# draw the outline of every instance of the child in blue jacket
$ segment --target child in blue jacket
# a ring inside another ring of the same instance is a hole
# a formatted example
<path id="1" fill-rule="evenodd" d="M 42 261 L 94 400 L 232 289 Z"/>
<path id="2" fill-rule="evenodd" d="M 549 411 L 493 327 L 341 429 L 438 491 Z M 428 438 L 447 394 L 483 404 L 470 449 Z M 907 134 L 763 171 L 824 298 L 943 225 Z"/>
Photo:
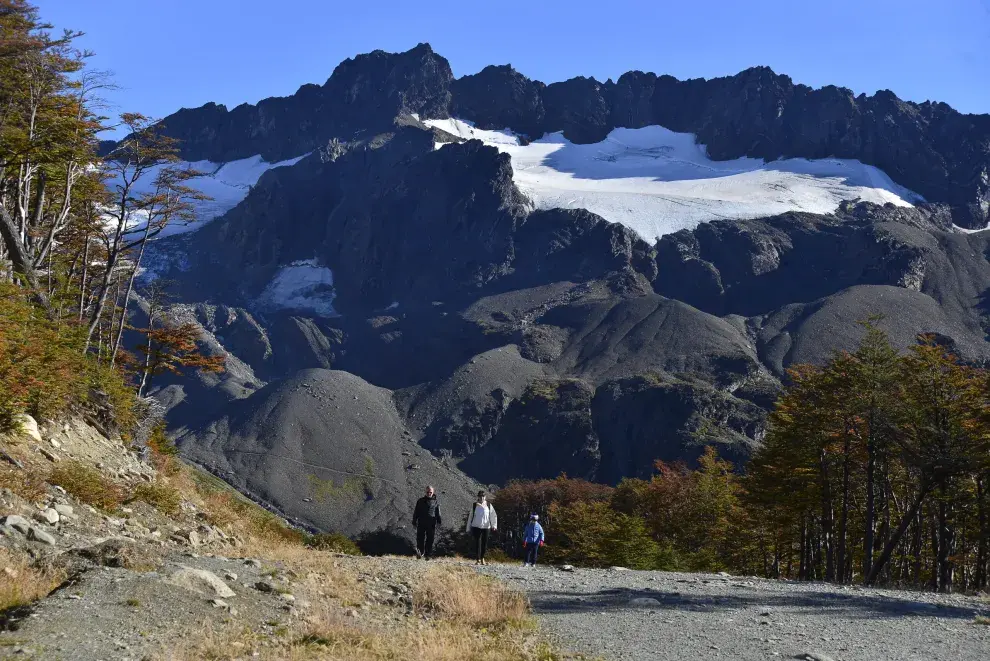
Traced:
<path id="1" fill-rule="evenodd" d="M 533 513 L 524 531 L 523 545 L 525 553 L 524 566 L 528 566 L 535 567 L 539 548 L 544 545 L 544 531 L 539 521 L 539 516 Z"/>

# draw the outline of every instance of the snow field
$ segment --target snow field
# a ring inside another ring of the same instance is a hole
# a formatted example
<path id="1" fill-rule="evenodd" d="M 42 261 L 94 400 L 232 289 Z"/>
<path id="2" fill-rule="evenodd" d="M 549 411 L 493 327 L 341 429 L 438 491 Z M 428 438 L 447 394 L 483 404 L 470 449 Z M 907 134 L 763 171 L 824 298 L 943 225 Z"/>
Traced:
<path id="1" fill-rule="evenodd" d="M 425 124 L 466 139 L 478 139 L 511 156 L 515 184 L 539 209 L 562 208 L 584 208 L 608 220 L 624 224 L 651 242 L 661 235 L 692 228 L 705 221 L 762 217 L 790 211 L 832 213 L 842 201 L 851 199 L 908 206 L 923 199 L 919 195 L 894 183 L 883 171 L 853 159 L 787 159 L 771 162 L 750 158 L 713 162 L 692 134 L 674 132 L 656 125 L 637 129 L 616 128 L 601 143 L 574 145 L 558 131 L 524 146 L 510 131 L 479 130 L 461 119 L 423 120 Z"/>

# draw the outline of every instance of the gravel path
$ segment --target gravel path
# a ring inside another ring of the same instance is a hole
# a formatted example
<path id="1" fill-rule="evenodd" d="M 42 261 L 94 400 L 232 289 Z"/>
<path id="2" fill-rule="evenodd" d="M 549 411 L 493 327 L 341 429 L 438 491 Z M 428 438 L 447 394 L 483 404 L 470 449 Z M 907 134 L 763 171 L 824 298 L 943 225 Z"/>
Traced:
<path id="1" fill-rule="evenodd" d="M 526 569 L 516 565 L 492 565 L 480 570 L 526 590 L 544 626 L 567 650 L 603 657 L 611 661 L 647 661 L 726 658 L 735 660 L 798 659 L 845 661 L 915 660 L 920 661 L 961 661 L 990 659 L 990 626 L 975 622 L 977 617 L 990 615 L 990 599 L 803 583 L 721 575 L 613 570 L 576 570 L 570 573 L 549 567 Z"/>

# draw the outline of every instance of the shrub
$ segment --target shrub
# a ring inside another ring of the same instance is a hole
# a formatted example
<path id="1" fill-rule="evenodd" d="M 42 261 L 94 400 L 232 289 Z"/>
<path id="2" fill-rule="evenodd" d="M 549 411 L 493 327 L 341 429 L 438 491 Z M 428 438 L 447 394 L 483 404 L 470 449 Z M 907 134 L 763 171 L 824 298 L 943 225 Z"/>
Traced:
<path id="1" fill-rule="evenodd" d="M 326 533 L 308 536 L 306 540 L 307 545 L 318 550 L 342 553 L 350 555 L 361 555 L 361 552 L 356 543 L 341 533 Z"/>
<path id="2" fill-rule="evenodd" d="M 555 522 L 553 543 L 547 545 L 545 553 L 548 560 L 594 567 L 622 566 L 634 569 L 676 569 L 676 559 L 672 551 L 659 545 L 651 536 L 642 518 L 614 511 L 606 502 L 578 502 L 570 505 L 553 504 L 550 509 Z"/>
<path id="3" fill-rule="evenodd" d="M 84 327 L 71 321 L 53 322 L 25 299 L 24 290 L 9 283 L 0 283 L 0 433 L 14 431 L 14 417 L 20 413 L 28 413 L 38 419 L 58 417 L 73 406 L 86 402 L 90 391 L 103 392 L 115 425 L 126 432 L 135 422 L 133 389 L 120 373 L 83 354 Z"/>
<path id="4" fill-rule="evenodd" d="M 123 488 L 107 478 L 95 469 L 78 462 L 74 461 L 60 464 L 53 470 L 49 479 L 50 483 L 60 486 L 83 502 L 106 511 L 116 510 L 124 501 L 125 495 Z"/>
<path id="5" fill-rule="evenodd" d="M 43 477 L 33 471 L 16 469 L 11 466 L 0 464 L 0 489 L 8 489 L 22 498 L 30 502 L 39 502 L 47 495 L 47 486 Z"/>
<path id="6" fill-rule="evenodd" d="M 132 496 L 132 500 L 140 500 L 154 507 L 164 514 L 171 516 L 178 514 L 181 508 L 181 496 L 177 490 L 165 484 L 159 483 L 152 484 L 141 484 L 136 487 Z"/>
<path id="7" fill-rule="evenodd" d="M 14 417 L 19 413 L 26 412 L 38 418 L 56 416 L 75 401 L 83 400 L 86 392 L 87 361 L 82 355 L 79 333 L 70 328 L 58 329 L 38 310 L 24 299 L 23 290 L 11 284 L 0 284 L 0 433 L 14 431 Z"/>

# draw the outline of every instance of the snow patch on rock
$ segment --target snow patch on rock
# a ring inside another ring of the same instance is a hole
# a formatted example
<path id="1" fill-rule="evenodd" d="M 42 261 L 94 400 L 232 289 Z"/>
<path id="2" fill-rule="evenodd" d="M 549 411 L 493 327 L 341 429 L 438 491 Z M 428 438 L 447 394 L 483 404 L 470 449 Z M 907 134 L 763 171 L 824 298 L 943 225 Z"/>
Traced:
<path id="1" fill-rule="evenodd" d="M 224 163 L 214 163 L 209 161 L 181 162 L 159 165 L 148 169 L 135 184 L 133 192 L 135 196 L 154 192 L 155 179 L 163 167 L 173 167 L 182 170 L 194 170 L 203 174 L 188 181 L 184 184 L 206 195 L 213 199 L 194 202 L 194 219 L 188 222 L 172 222 L 156 237 L 161 238 L 172 235 L 196 231 L 212 220 L 224 214 L 242 201 L 265 172 L 272 169 L 296 164 L 308 154 L 304 154 L 297 157 L 274 163 L 267 162 L 259 155 Z M 131 230 L 143 228 L 146 216 L 137 211 L 127 224 Z M 106 184 L 113 190 L 116 182 L 110 179 Z"/>
<path id="2" fill-rule="evenodd" d="M 476 129 L 471 123 L 457 119 L 427 120 L 423 123 L 464 139 L 477 139 L 511 156 L 515 184 L 539 209 L 562 208 L 584 208 L 609 220 L 626 225 L 648 240 L 717 219 L 737 219 L 763 217 L 791 211 L 802 211 L 821 214 L 834 212 L 841 201 L 854 200 L 909 206 L 924 199 L 919 195 L 893 182 L 883 171 L 856 160 L 830 158 L 813 160 L 798 158 L 768 162 L 750 157 L 714 162 L 692 133 L 677 133 L 659 126 L 614 129 L 603 142 L 581 145 L 572 143 L 557 132 L 525 145 L 509 129 L 498 131 Z"/>
<path id="3" fill-rule="evenodd" d="M 305 311 L 327 317 L 339 316 L 333 307 L 335 292 L 333 285 L 333 275 L 331 269 L 319 265 L 316 259 L 294 261 L 289 265 L 281 267 L 258 299 L 263 308 Z"/>

